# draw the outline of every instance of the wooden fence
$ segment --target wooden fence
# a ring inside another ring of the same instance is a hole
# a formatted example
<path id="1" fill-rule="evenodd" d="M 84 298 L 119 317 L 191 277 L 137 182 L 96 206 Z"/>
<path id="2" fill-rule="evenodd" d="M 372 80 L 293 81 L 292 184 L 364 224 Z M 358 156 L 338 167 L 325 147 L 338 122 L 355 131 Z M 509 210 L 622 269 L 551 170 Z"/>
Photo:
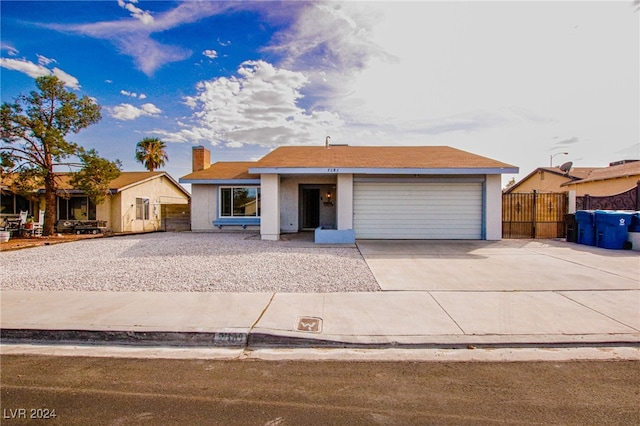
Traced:
<path id="1" fill-rule="evenodd" d="M 191 230 L 190 215 L 190 204 L 163 204 L 161 207 L 161 230 L 170 232 L 189 231 Z"/>
<path id="2" fill-rule="evenodd" d="M 502 203 L 502 237 L 515 239 L 542 238 L 562 238 L 565 234 L 565 216 L 568 211 L 568 198 L 566 193 L 534 193 L 513 193 L 503 194 Z"/>

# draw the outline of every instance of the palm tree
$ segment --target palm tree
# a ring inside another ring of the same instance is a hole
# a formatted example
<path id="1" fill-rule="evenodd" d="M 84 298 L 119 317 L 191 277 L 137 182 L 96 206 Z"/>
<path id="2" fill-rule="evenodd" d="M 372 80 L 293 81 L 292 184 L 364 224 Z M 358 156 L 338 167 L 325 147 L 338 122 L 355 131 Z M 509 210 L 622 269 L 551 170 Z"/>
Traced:
<path id="1" fill-rule="evenodd" d="M 164 142 L 157 138 L 146 137 L 136 144 L 136 152 L 135 157 L 137 161 L 143 164 L 148 171 L 153 171 L 157 168 L 164 166 L 166 161 L 169 159 L 165 151 L 166 146 Z"/>

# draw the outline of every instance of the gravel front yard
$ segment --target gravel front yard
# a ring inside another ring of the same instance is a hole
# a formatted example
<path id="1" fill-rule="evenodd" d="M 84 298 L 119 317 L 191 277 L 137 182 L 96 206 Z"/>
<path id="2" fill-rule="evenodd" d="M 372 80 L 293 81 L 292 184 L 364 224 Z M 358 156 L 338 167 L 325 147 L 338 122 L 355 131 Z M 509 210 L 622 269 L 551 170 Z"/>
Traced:
<path id="1" fill-rule="evenodd" d="M 87 240 L 0 253 L 2 268 L 0 283 L 2 289 L 27 290 L 140 291 L 215 292 L 346 292 L 379 291 L 379 286 L 358 250 L 354 248 L 295 247 L 291 243 L 263 241 L 245 234 L 169 233 L 155 233 L 142 235 Z"/>

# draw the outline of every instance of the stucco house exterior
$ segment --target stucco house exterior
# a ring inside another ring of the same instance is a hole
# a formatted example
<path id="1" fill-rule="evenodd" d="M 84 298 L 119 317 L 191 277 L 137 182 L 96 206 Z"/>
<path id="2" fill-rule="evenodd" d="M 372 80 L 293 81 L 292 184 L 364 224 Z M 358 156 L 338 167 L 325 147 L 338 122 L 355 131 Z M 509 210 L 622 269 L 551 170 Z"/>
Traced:
<path id="1" fill-rule="evenodd" d="M 632 160 L 626 160 L 612 163 L 607 167 L 583 167 L 573 168 L 565 173 L 557 167 L 541 167 L 536 169 L 521 180 L 507 189 L 504 193 L 530 193 L 535 190 L 541 193 L 557 193 L 575 191 L 576 196 L 590 195 L 595 196 L 606 196 L 618 194 L 634 188 L 640 180 L 640 161 Z"/>
<path id="2" fill-rule="evenodd" d="M 575 191 L 577 196 L 582 196 L 586 195 L 595 196 L 607 196 L 622 193 L 636 187 L 640 181 L 640 161 L 636 160 L 632 161 L 627 160 L 615 163 L 611 163 L 609 167 L 599 168 L 593 169 L 588 175 L 581 179 L 563 183 L 562 187 L 564 191 Z"/>
<path id="3" fill-rule="evenodd" d="M 96 205 L 81 191 L 74 189 L 70 183 L 71 173 L 59 173 L 59 190 L 56 199 L 56 222 L 75 221 L 105 221 L 106 227 L 115 232 L 135 232 L 154 231 L 160 229 L 162 204 L 189 204 L 191 195 L 166 172 L 158 171 L 154 172 L 121 172 L 119 177 L 110 182 L 109 196 L 100 204 Z M 12 193 L 9 185 L 3 185 L 2 214 L 10 216 L 17 214 L 21 210 L 28 210 L 30 215 L 37 214 L 38 209 L 45 209 L 44 189 L 40 189 L 29 199 Z"/>
<path id="4" fill-rule="evenodd" d="M 501 240 L 501 174 L 519 172 L 515 166 L 450 147 L 440 146 L 406 147 L 380 147 L 328 145 L 323 146 L 281 146 L 256 162 L 218 162 L 209 166 L 210 152 L 201 146 L 193 148 L 193 172 L 181 178 L 180 183 L 192 184 L 191 226 L 193 231 L 214 231 L 236 226 L 258 230 L 264 240 L 278 240 L 281 234 L 306 230 L 329 229 L 353 232 L 358 239 L 474 239 Z"/>
<path id="5" fill-rule="evenodd" d="M 522 179 L 505 190 L 504 193 L 530 193 L 534 191 L 545 193 L 554 193 L 565 192 L 568 190 L 562 186 L 569 182 L 577 181 L 587 177 L 595 168 L 589 168 L 583 167 L 577 168 L 573 168 L 568 172 L 564 172 L 558 167 L 538 167 Z"/>

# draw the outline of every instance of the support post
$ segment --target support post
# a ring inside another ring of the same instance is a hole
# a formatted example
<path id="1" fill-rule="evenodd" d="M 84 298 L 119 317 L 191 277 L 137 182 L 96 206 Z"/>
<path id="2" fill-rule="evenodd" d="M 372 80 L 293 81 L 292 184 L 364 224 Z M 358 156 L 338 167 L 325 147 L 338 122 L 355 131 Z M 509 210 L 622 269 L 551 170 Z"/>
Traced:
<path id="1" fill-rule="evenodd" d="M 261 239 L 266 240 L 279 240 L 280 232 L 280 198 L 279 194 L 280 180 L 278 174 L 261 174 L 261 223 L 260 225 Z"/>

